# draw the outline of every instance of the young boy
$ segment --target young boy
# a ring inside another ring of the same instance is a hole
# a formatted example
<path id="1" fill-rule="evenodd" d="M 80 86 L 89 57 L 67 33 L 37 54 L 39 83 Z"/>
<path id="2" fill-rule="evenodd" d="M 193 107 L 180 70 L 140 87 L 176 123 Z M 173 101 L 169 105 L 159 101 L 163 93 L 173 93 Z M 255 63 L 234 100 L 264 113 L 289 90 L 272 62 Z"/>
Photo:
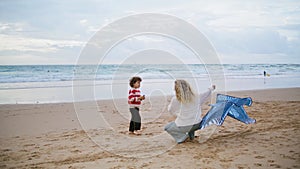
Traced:
<path id="1" fill-rule="evenodd" d="M 130 83 L 129 83 L 131 88 L 129 91 L 128 101 L 129 107 L 131 114 L 131 119 L 129 129 L 129 134 L 135 134 L 139 135 L 141 134 L 139 130 L 141 129 L 141 118 L 139 112 L 139 108 L 141 104 L 141 100 L 142 102 L 145 98 L 145 95 L 141 96 L 141 92 L 139 88 L 140 88 L 140 84 L 142 80 L 140 77 L 133 77 L 130 79 Z"/>

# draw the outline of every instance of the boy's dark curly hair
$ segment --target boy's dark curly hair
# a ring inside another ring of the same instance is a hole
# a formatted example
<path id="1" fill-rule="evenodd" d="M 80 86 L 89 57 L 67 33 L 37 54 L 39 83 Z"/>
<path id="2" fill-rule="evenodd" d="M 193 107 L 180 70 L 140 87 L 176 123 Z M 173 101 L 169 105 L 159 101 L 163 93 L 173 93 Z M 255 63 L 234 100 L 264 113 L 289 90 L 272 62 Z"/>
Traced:
<path id="1" fill-rule="evenodd" d="M 134 84 L 135 83 L 137 83 L 135 82 L 140 81 L 141 83 L 142 79 L 140 77 L 136 76 L 134 78 L 133 76 L 130 80 L 130 83 L 129 83 L 132 88 Z"/>

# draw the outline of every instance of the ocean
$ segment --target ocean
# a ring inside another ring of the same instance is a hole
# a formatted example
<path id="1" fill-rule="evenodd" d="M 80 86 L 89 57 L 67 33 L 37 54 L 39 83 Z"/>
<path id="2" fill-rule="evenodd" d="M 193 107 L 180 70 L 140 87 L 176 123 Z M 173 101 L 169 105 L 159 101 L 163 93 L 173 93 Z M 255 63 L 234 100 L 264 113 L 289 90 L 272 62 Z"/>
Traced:
<path id="1" fill-rule="evenodd" d="M 217 65 L 213 64 L 205 65 L 200 64 L 178 65 L 115 65 L 109 65 L 0 65 L 0 104 L 33 103 L 41 103 L 64 102 L 80 101 L 104 99 L 119 98 L 127 97 L 128 83 L 129 78 L 136 75 L 143 78 L 142 89 L 146 95 L 169 95 L 174 94 L 173 89 L 173 85 L 174 79 L 185 79 L 189 81 L 194 81 L 197 86 L 197 91 L 201 92 L 213 83 L 219 84 L 219 90 L 232 91 L 243 90 L 281 88 L 300 87 L 300 64 L 231 64 Z M 87 89 L 92 89 L 95 95 L 85 95 L 84 92 L 80 93 L 79 90 L 85 91 Z M 262 73 L 266 70 L 267 76 Z M 73 97 L 75 92 L 76 98 Z"/>

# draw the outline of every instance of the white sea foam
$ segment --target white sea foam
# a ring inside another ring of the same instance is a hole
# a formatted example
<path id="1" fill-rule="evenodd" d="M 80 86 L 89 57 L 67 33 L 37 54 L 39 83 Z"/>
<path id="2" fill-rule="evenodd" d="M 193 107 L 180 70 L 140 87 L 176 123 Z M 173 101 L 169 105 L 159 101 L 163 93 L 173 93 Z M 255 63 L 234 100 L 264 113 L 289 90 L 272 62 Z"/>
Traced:
<path id="1" fill-rule="evenodd" d="M 0 66 L 0 103 L 14 103 L 51 102 L 73 101 L 72 89 L 77 88 L 81 89 L 92 88 L 95 92 L 95 97 L 93 98 L 82 96 L 76 100 L 110 99 L 113 98 L 122 98 L 126 97 L 128 85 L 128 81 L 131 76 L 137 75 L 143 77 L 142 87 L 146 95 L 160 91 L 168 95 L 173 94 L 173 80 L 180 78 L 198 82 L 197 91 L 205 90 L 209 85 L 212 77 L 221 83 L 224 82 L 224 86 L 218 86 L 220 90 L 244 90 L 274 88 L 279 88 L 300 87 L 300 65 L 296 64 L 276 64 L 272 65 L 262 64 L 248 64 L 246 65 L 152 65 L 82 65 L 78 66 L 66 65 L 40 65 L 6 66 Z M 270 76 L 264 77 L 262 71 L 266 71 Z M 206 68 L 217 71 L 210 71 L 211 75 L 207 73 Z"/>

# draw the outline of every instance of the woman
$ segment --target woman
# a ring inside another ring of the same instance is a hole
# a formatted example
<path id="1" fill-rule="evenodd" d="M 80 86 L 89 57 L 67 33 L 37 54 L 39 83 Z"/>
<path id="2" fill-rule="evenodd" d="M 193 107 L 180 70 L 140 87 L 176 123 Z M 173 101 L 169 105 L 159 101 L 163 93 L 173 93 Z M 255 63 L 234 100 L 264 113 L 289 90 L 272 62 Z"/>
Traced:
<path id="1" fill-rule="evenodd" d="M 185 141 L 189 137 L 191 140 L 195 138 L 194 134 L 195 130 L 199 129 L 199 127 L 201 120 L 201 106 L 207 99 L 211 94 L 211 93 L 215 88 L 215 84 L 204 93 L 198 96 L 193 91 L 189 83 L 184 80 L 175 80 L 175 88 L 176 96 L 173 97 L 168 107 L 168 111 L 176 115 L 177 117 L 175 121 L 170 123 L 165 126 L 165 130 L 174 138 L 177 143 L 181 143 Z"/>

